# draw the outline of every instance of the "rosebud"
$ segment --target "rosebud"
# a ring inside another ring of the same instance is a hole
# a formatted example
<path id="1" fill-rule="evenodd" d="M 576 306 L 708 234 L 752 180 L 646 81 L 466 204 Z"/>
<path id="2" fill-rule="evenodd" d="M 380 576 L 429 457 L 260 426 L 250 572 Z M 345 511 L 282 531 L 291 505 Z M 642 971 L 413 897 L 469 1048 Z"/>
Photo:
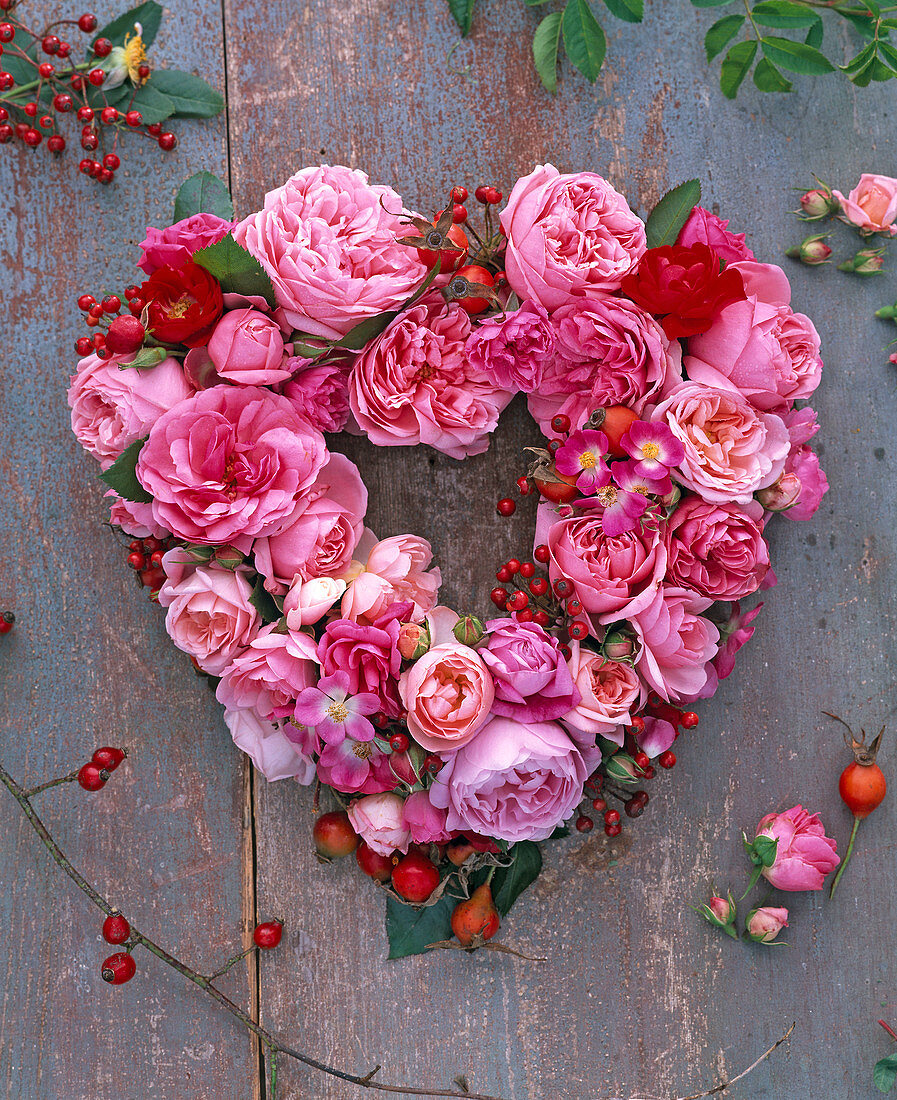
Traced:
<path id="1" fill-rule="evenodd" d="M 601 648 L 602 652 L 607 659 L 620 662 L 631 661 L 635 653 L 635 641 L 631 636 L 621 631 L 612 631 L 605 635 Z"/>
<path id="2" fill-rule="evenodd" d="M 875 316 L 880 319 L 897 321 L 897 304 L 883 307 L 875 312 Z"/>
<path id="3" fill-rule="evenodd" d="M 772 943 L 783 927 L 788 927 L 788 910 L 783 907 L 759 907 L 752 910 L 748 916 L 745 933 L 745 937 L 759 943 Z"/>
<path id="4" fill-rule="evenodd" d="M 782 512 L 786 511 L 798 503 L 802 487 L 800 480 L 794 473 L 783 474 L 773 485 L 758 491 L 755 495 L 758 502 L 767 510 L 773 512 Z"/>
<path id="5" fill-rule="evenodd" d="M 798 259 L 803 263 L 812 266 L 823 264 L 827 262 L 833 251 L 824 241 L 830 234 L 820 234 L 808 237 L 798 246 L 794 246 L 786 251 L 787 256 Z"/>
<path id="6" fill-rule="evenodd" d="M 695 909 L 697 913 L 714 926 L 719 928 L 726 934 L 733 938 L 738 938 L 734 925 L 737 914 L 737 907 L 730 891 L 726 898 L 718 897 L 711 898 L 709 902 Z"/>
<path id="7" fill-rule="evenodd" d="M 670 492 L 659 498 L 660 505 L 665 509 L 668 516 L 673 512 L 682 496 L 682 491 L 678 484 L 674 482 Z"/>
<path id="8" fill-rule="evenodd" d="M 894 363 L 892 364 L 897 364 L 897 352 L 893 352 L 889 357 L 889 362 Z"/>
<path id="9" fill-rule="evenodd" d="M 606 773 L 609 778 L 625 782 L 635 780 L 643 775 L 642 770 L 638 769 L 632 757 L 623 752 L 616 752 L 606 763 Z"/>
<path id="10" fill-rule="evenodd" d="M 864 249 L 857 252 L 854 257 L 838 265 L 838 270 L 861 275 L 873 275 L 881 273 L 884 263 L 883 253 L 885 249 Z"/>
<path id="11" fill-rule="evenodd" d="M 215 559 L 219 565 L 228 570 L 236 570 L 238 566 L 242 564 L 245 556 L 232 546 L 227 545 L 225 546 L 217 547 L 214 552 Z"/>
<path id="12" fill-rule="evenodd" d="M 429 650 L 431 642 L 428 626 L 411 623 L 405 623 L 400 626 L 397 644 L 400 653 L 403 658 L 410 660 L 415 660 L 421 657 Z"/>
<path id="13" fill-rule="evenodd" d="M 803 194 L 800 199 L 801 215 L 805 220 L 818 220 L 835 213 L 840 209 L 840 203 L 834 198 L 830 189 L 823 185 L 819 188 L 812 189 Z"/>
<path id="14" fill-rule="evenodd" d="M 457 641 L 464 645 L 474 646 L 482 640 L 484 632 L 483 624 L 477 617 L 466 615 L 460 618 L 453 628 L 453 634 Z"/>

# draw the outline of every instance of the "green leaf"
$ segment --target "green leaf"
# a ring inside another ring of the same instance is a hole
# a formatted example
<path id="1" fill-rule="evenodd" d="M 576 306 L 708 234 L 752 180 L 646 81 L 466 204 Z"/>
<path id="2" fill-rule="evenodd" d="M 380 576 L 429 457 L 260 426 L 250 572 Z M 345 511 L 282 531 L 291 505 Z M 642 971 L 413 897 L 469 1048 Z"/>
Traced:
<path id="1" fill-rule="evenodd" d="M 255 607 L 265 624 L 276 622 L 282 617 L 282 606 L 278 607 L 275 597 L 264 588 L 264 580 L 259 574 L 248 601 Z M 282 597 L 279 603 L 283 603 Z"/>
<path id="2" fill-rule="evenodd" d="M 822 44 L 824 37 L 824 26 L 820 17 L 809 29 L 804 41 L 809 45 L 815 48 L 819 48 Z"/>
<path id="3" fill-rule="evenodd" d="M 692 5 L 698 8 L 704 9 L 709 8 L 726 6 L 735 0 L 691 0 Z"/>
<path id="4" fill-rule="evenodd" d="M 874 43 L 869 43 L 852 59 L 845 65 L 840 67 L 842 71 L 851 76 L 870 65 L 875 56 L 876 49 Z"/>
<path id="5" fill-rule="evenodd" d="M 674 244 L 682 227 L 701 198 L 701 184 L 696 178 L 684 182 L 665 194 L 652 211 L 646 222 L 646 232 L 648 247 L 653 248 Z"/>
<path id="6" fill-rule="evenodd" d="M 835 67 L 831 63 L 819 50 L 807 44 L 776 36 L 761 38 L 761 44 L 764 54 L 769 60 L 785 69 L 799 74 L 818 75 L 833 72 Z"/>
<path id="7" fill-rule="evenodd" d="M 22 57 L 16 55 L 19 49 L 28 56 L 36 60 L 39 47 L 39 39 L 35 39 L 21 30 L 17 30 L 12 42 L 3 45 L 4 51 L 0 65 L 4 71 L 8 72 L 13 76 L 16 85 L 31 83 L 37 76 L 36 68 Z M 16 87 L 4 94 L 4 99 L 11 99 L 16 96 Z M 25 92 L 23 102 L 31 101 L 34 97 L 33 92 Z"/>
<path id="8" fill-rule="evenodd" d="M 234 240 L 233 235 L 229 233 L 221 240 L 194 253 L 192 259 L 220 281 L 223 293 L 233 292 L 249 296 L 262 296 L 273 308 L 276 304 L 274 289 L 269 276 L 254 257 Z"/>
<path id="9" fill-rule="evenodd" d="M 754 83 L 759 90 L 768 93 L 786 93 L 793 90 L 793 86 L 767 58 L 761 58 L 754 71 L 753 78 Z"/>
<path id="10" fill-rule="evenodd" d="M 633 23 L 640 23 L 644 16 L 644 0 L 603 0 L 612 14 L 622 21 Z"/>
<path id="11" fill-rule="evenodd" d="M 107 38 L 115 45 L 123 45 L 126 34 L 134 36 L 135 30 L 134 24 L 140 22 L 142 29 L 141 36 L 145 45 L 150 46 L 154 41 L 159 29 L 164 9 L 152 0 L 147 1 L 124 13 L 97 31 L 92 40 L 91 44 L 101 37 Z"/>
<path id="12" fill-rule="evenodd" d="M 888 42 L 879 41 L 879 52 L 884 62 L 897 73 L 897 49 Z"/>
<path id="13" fill-rule="evenodd" d="M 173 116 L 204 118 L 211 117 L 221 112 L 224 106 L 224 100 L 221 94 L 199 77 L 189 73 L 168 69 L 157 69 L 152 73 L 147 87 L 151 87 L 167 96 L 174 104 Z"/>
<path id="14" fill-rule="evenodd" d="M 146 125 L 151 125 L 165 120 L 175 115 L 175 105 L 172 99 L 163 93 L 159 87 L 155 76 L 151 76 L 150 80 L 134 92 L 132 105 L 134 109 L 139 110 Z M 126 81 L 122 88 L 130 89 L 130 84 Z M 125 99 L 129 99 L 131 95 L 126 91 Z"/>
<path id="15" fill-rule="evenodd" d="M 852 24 L 857 31 L 863 36 L 870 39 L 875 37 L 875 20 L 866 12 L 858 11 L 854 11 L 847 9 L 841 9 L 838 14 Z"/>
<path id="16" fill-rule="evenodd" d="M 139 454 L 148 437 L 133 442 L 107 470 L 100 474 L 99 478 L 119 495 L 123 500 L 139 503 L 149 503 L 154 499 L 144 488 L 137 478 L 136 467 Z"/>
<path id="17" fill-rule="evenodd" d="M 792 0 L 762 0 L 753 7 L 751 14 L 755 22 L 774 28 L 808 27 L 818 21 L 819 17 L 812 11 Z"/>
<path id="18" fill-rule="evenodd" d="M 532 883 L 539 875 L 542 865 L 542 856 L 538 845 L 530 841 L 520 841 L 511 847 L 510 854 L 514 857 L 510 866 L 497 869 L 492 880 L 493 901 L 502 916 L 506 916 L 517 899 Z"/>
<path id="19" fill-rule="evenodd" d="M 727 98 L 734 99 L 740 86 L 751 67 L 757 51 L 757 41 L 753 40 L 736 43 L 729 51 L 723 61 L 721 69 L 720 80 L 721 90 Z"/>
<path id="20" fill-rule="evenodd" d="M 563 16 L 561 12 L 553 12 L 545 17 L 539 24 L 533 37 L 533 55 L 536 70 L 544 87 L 552 94 L 556 94 L 557 84 L 557 68 L 558 52 Z"/>
<path id="21" fill-rule="evenodd" d="M 568 0 L 563 13 L 562 27 L 564 44 L 567 54 L 574 65 L 592 84 L 597 80 L 606 52 L 606 40 L 603 30 L 597 21 L 587 0 Z"/>
<path id="22" fill-rule="evenodd" d="M 889 1092 L 897 1081 L 897 1054 L 892 1054 L 878 1061 L 873 1068 L 873 1082 L 878 1090 L 883 1093 Z"/>
<path id="23" fill-rule="evenodd" d="M 473 15 L 475 4 L 475 0 L 448 0 L 448 2 L 451 13 L 459 27 L 463 36 L 467 36 L 471 29 Z"/>
<path id="24" fill-rule="evenodd" d="M 207 212 L 227 220 L 232 220 L 234 216 L 233 204 L 227 188 L 222 180 L 212 173 L 204 170 L 193 175 L 181 186 L 176 197 L 174 211 L 174 221 L 178 222 L 198 213 Z"/>
<path id="25" fill-rule="evenodd" d="M 391 896 L 387 897 L 386 914 L 386 928 L 389 945 L 388 959 L 395 959 L 425 952 L 430 944 L 451 938 L 452 934 L 450 919 L 458 899 L 444 895 L 435 904 L 419 909 L 415 909 L 398 901 Z"/>
<path id="26" fill-rule="evenodd" d="M 713 24 L 706 33 L 704 43 L 708 62 L 718 55 L 743 26 L 745 19 L 743 15 L 734 14 L 724 17 Z"/>

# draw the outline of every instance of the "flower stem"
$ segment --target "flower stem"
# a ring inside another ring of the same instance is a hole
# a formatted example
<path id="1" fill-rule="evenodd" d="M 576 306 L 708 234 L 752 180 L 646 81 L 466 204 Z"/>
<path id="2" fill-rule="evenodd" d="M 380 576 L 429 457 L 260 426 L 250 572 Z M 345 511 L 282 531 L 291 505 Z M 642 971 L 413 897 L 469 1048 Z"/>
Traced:
<path id="1" fill-rule="evenodd" d="M 77 780 L 79 772 L 74 771 L 65 775 L 43 783 L 27 790 L 23 791 L 24 796 L 29 799 L 42 792 L 48 789 Z"/>
<path id="2" fill-rule="evenodd" d="M 861 819 L 855 816 L 854 821 L 846 854 L 832 882 L 830 890 L 830 898 L 834 896 L 835 890 L 851 856 L 859 824 Z"/>

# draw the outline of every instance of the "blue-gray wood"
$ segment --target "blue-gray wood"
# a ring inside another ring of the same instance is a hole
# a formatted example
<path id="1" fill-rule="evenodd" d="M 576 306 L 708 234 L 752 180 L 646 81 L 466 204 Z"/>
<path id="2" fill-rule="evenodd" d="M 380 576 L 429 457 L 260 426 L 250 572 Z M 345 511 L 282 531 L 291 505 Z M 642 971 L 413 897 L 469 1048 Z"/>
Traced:
<path id="1" fill-rule="evenodd" d="M 31 178 L 25 152 L 1 154 L 4 250 L 3 539 L 0 549 L 0 605 L 15 605 L 22 622 L 0 653 L 0 682 L 9 715 L 2 759 L 14 772 L 35 777 L 70 767 L 100 742 L 126 739 L 136 752 L 101 795 L 67 791 L 46 796 L 47 815 L 86 871 L 160 937 L 204 965 L 226 952 L 253 911 L 287 918 L 284 947 L 260 960 L 261 1019 L 311 1055 L 363 1073 L 382 1061 L 381 1079 L 447 1086 L 461 1072 L 473 1088 L 520 1100 L 588 1100 L 692 1095 L 742 1071 L 796 1021 L 793 1038 L 729 1093 L 753 1100 L 863 1100 L 874 1095 L 870 1066 L 893 1046 L 874 1021 L 895 1012 L 893 798 L 867 821 L 837 897 L 789 895 L 788 948 L 751 947 L 717 935 L 690 911 L 712 882 L 737 889 L 747 876 L 739 836 L 768 811 L 803 801 L 845 845 L 851 821 L 835 790 L 845 751 L 823 708 L 869 728 L 894 719 L 894 494 L 897 379 L 883 347 L 894 331 L 870 316 L 897 289 L 891 277 L 866 281 L 789 264 L 797 308 L 812 315 L 823 337 L 827 371 L 817 396 L 823 460 L 833 488 L 811 523 L 775 522 L 772 537 L 778 581 L 733 675 L 676 747 L 680 764 L 653 784 L 650 809 L 613 844 L 579 836 L 548 846 L 545 873 L 508 919 L 501 938 L 544 963 L 447 951 L 387 964 L 381 899 L 350 863 L 319 867 L 309 843 L 311 792 L 257 780 L 244 815 L 242 771 L 213 701 L 166 639 L 159 614 L 131 586 L 103 519 L 93 466 L 68 435 L 64 391 L 76 329 L 75 291 L 127 282 L 143 223 L 166 216 L 177 181 L 198 169 L 228 170 L 224 123 L 179 126 L 183 144 L 171 159 L 138 156 L 109 193 L 54 169 Z M 481 2 L 472 38 L 460 46 L 445 2 L 242 0 L 218 6 L 193 0 L 171 11 L 158 55 L 228 86 L 230 169 L 239 213 L 257 208 L 265 191 L 306 163 L 349 163 L 394 186 L 418 209 L 436 208 L 452 183 L 509 185 L 538 162 L 605 173 L 644 214 L 668 186 L 692 175 L 763 259 L 775 260 L 804 233 L 789 211 L 813 172 L 846 190 L 864 169 L 897 175 L 893 88 L 854 89 L 838 78 L 798 79 L 796 95 L 773 98 L 746 87 L 734 104 L 723 99 L 699 41 L 712 16 L 681 0 L 650 1 L 642 28 L 607 20 L 610 59 L 594 89 L 564 65 L 557 99 L 543 92 L 531 70 L 529 44 L 539 8 Z M 11 805 L 0 802 L 7 843 L 0 858 L 8 949 L 0 967 L 0 1091 L 17 1100 L 250 1098 L 259 1094 L 258 1068 L 244 1034 L 161 966 L 142 961 L 140 979 L 118 991 L 102 986 L 97 915 L 47 862 Z M 346 439 L 372 491 L 371 525 L 383 535 L 412 530 L 431 537 L 444 570 L 446 602 L 483 609 L 496 563 L 529 545 L 532 509 L 500 521 L 493 500 L 510 492 L 534 431 L 519 401 L 506 413 L 488 455 L 461 464 L 426 451 L 384 450 Z M 279 1096 L 342 1100 L 360 1092 L 284 1062 Z M 252 971 L 234 975 L 234 996 L 252 997 Z M 881 756 L 887 772 L 897 758 L 892 733 Z"/>

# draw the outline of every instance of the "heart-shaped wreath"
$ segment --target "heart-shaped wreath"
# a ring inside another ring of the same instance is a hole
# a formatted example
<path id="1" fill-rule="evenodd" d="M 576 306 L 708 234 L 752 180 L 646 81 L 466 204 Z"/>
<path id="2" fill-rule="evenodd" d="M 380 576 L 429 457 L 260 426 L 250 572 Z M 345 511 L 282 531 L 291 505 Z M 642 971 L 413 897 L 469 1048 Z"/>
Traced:
<path id="1" fill-rule="evenodd" d="M 118 296 L 78 299 L 94 334 L 77 340 L 81 359 L 69 393 L 74 434 L 101 465 L 110 491 L 112 524 L 130 537 L 127 562 L 164 608 L 169 636 L 215 684 L 233 739 L 266 777 L 326 785 L 343 807 L 317 819 L 314 840 L 323 859 L 350 854 L 389 893 L 387 924 L 393 958 L 451 938 L 465 947 L 482 946 L 541 867 L 537 842 L 562 833 L 567 820 L 587 832 L 597 811 L 610 837 L 621 832 L 621 812 L 638 817 L 649 800 L 639 785 L 675 760 L 672 742 L 699 719 L 683 707 L 712 694 L 754 628 L 740 601 L 774 582 L 763 528 L 774 511 L 807 520 L 828 486 L 807 441 L 818 428 L 811 408 L 794 408 L 820 381 L 819 339 L 810 319 L 790 309 L 790 284 L 780 268 L 761 263 L 726 223 L 698 206 L 700 186 L 692 180 L 665 196 L 644 224 L 603 177 L 587 172 L 565 175 L 547 164 L 518 180 L 496 222 L 502 195 L 493 186 L 476 189 L 484 225 L 473 228 L 460 186 L 432 221 L 406 211 L 395 191 L 345 167 L 307 167 L 266 197 L 264 208 L 237 223 L 224 185 L 203 172 L 180 189 L 172 227 L 148 229 L 139 264 L 147 278 Z M 485 451 L 501 410 L 521 391 L 548 444 L 537 448 L 518 491 L 541 494 L 532 560 L 501 563 L 488 621 L 438 605 L 439 576 L 428 541 L 412 533 L 379 540 L 364 526 L 367 492 L 355 464 L 326 447 L 324 432 L 362 431 L 378 446 L 428 444 L 457 459 Z"/>

